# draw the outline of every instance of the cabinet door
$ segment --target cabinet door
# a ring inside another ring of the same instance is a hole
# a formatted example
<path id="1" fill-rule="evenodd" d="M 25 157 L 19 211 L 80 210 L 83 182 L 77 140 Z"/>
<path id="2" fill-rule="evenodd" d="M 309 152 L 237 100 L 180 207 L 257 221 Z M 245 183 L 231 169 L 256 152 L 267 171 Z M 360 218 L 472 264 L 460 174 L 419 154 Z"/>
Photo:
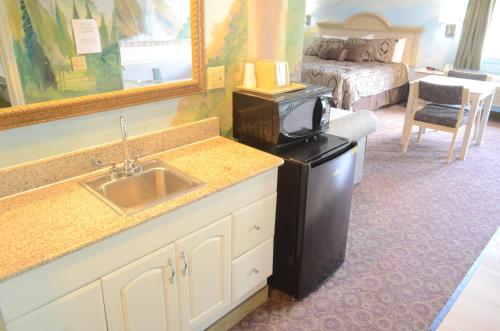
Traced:
<path id="1" fill-rule="evenodd" d="M 176 243 L 176 251 L 179 275 L 179 288 L 182 329 L 187 330 L 198 329 L 202 323 L 230 304 L 231 292 L 231 279 L 230 268 L 231 252 L 230 248 L 231 242 L 230 234 L 231 230 L 230 216 L 187 236 Z"/>
<path id="2" fill-rule="evenodd" d="M 7 324 L 7 331 L 27 331 L 31 330 L 46 331 L 86 331 L 90 330 L 101 331 L 106 331 L 106 323 L 100 283 L 101 282 L 97 281 L 65 296 Z"/>
<path id="3" fill-rule="evenodd" d="M 177 297 L 177 288 L 175 270 L 175 262 L 174 245 L 169 245 L 106 276 L 102 279 L 104 298 L 109 331 L 141 331 L 146 330 L 150 331 L 179 330 L 179 321 Z"/>

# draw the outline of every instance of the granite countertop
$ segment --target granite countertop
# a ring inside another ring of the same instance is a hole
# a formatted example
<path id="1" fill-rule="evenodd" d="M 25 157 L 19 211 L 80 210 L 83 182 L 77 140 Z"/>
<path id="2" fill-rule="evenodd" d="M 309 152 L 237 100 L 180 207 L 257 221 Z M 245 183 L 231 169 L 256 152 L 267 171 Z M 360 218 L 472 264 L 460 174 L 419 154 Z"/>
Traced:
<path id="1" fill-rule="evenodd" d="M 83 178 L 79 177 L 0 200 L 0 227 L 1 231 L 0 250 L 0 282 L 126 230 L 264 172 L 281 165 L 283 161 L 279 158 L 222 137 L 215 137 L 158 154 L 157 158 L 178 169 L 205 182 L 206 186 L 180 197 L 162 203 L 127 217 L 121 215 L 85 188 L 79 183 Z"/>

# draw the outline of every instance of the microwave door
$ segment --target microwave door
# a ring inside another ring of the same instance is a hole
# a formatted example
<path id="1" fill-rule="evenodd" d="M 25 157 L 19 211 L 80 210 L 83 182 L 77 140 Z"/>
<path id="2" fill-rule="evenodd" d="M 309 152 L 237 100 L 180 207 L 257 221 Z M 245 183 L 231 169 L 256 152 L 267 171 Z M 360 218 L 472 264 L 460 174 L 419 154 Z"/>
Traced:
<path id="1" fill-rule="evenodd" d="M 283 135 L 289 138 L 300 138 L 313 135 L 314 134 L 319 133 L 324 125 L 325 111 L 329 110 L 329 102 L 326 97 L 319 97 L 312 99 L 308 99 L 304 101 L 290 103 L 282 116 L 281 123 L 281 131 Z"/>
<path id="2" fill-rule="evenodd" d="M 286 137 L 293 138 L 298 138 L 312 134 L 313 128 L 313 116 L 316 99 L 307 99 L 293 102 L 288 104 L 286 109 L 281 116 L 281 131 Z"/>

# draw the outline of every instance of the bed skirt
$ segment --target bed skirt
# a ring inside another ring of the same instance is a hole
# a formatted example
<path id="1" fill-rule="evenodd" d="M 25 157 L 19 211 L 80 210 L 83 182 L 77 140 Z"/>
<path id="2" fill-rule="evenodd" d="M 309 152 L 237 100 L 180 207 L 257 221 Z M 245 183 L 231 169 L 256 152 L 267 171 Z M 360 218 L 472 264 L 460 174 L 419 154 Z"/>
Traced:
<path id="1" fill-rule="evenodd" d="M 408 97 L 409 89 L 409 83 L 386 91 L 372 96 L 362 98 L 352 104 L 352 110 L 355 111 L 364 109 L 367 110 L 373 110 L 378 109 L 385 106 L 397 104 L 407 101 Z"/>

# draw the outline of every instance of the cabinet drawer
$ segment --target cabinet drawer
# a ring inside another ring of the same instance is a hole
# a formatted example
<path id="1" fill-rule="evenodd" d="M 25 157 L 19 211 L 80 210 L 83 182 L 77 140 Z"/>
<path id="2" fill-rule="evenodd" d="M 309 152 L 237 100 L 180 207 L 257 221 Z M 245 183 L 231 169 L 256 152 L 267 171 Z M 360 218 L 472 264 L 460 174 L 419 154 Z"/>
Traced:
<path id="1" fill-rule="evenodd" d="M 271 238 L 232 262 L 232 298 L 233 302 L 237 300 L 272 274 L 273 260 L 273 239 Z"/>
<path id="2" fill-rule="evenodd" d="M 270 238 L 274 235 L 274 230 L 276 207 L 276 193 L 271 195 L 233 213 L 233 220 L 232 253 L 233 259 L 237 257 L 259 244 Z"/>
<path id="3" fill-rule="evenodd" d="M 24 331 L 28 330 L 51 331 L 86 331 L 90 330 L 101 331 L 107 330 L 100 281 L 98 281 L 73 292 L 26 315 L 7 324 L 7 331 Z"/>

